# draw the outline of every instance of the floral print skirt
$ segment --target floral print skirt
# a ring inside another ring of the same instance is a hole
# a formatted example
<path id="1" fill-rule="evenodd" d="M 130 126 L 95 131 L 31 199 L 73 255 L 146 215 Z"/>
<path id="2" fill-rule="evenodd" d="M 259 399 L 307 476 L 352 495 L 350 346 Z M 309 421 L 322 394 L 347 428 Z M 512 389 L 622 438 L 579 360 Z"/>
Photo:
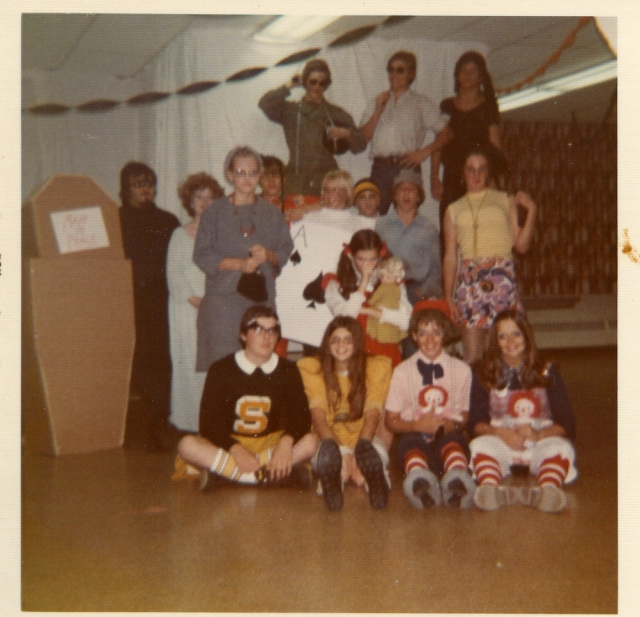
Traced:
<path id="1" fill-rule="evenodd" d="M 455 301 L 461 316 L 460 327 L 489 329 L 497 314 L 506 309 L 516 308 L 524 313 L 524 310 L 517 293 L 514 264 L 511 259 L 493 258 L 465 259 L 460 262 L 456 284 Z"/>

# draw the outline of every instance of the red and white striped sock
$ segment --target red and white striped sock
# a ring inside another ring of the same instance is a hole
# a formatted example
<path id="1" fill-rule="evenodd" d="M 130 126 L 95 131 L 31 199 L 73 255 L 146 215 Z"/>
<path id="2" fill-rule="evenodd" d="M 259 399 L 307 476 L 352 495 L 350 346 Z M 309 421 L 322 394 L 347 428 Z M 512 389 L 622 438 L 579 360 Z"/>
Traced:
<path id="1" fill-rule="evenodd" d="M 452 469 L 458 469 L 467 470 L 468 466 L 468 462 L 463 449 L 458 443 L 452 442 L 448 442 L 441 450 L 441 454 L 445 473 Z"/>
<path id="2" fill-rule="evenodd" d="M 494 458 L 486 454 L 478 453 L 473 460 L 473 465 L 477 480 L 478 485 L 491 485 L 500 486 L 502 479 L 502 475 L 498 461 Z"/>
<path id="3" fill-rule="evenodd" d="M 405 475 L 408 475 L 412 470 L 417 468 L 422 469 L 428 469 L 427 459 L 424 453 L 417 449 L 408 451 L 405 455 L 404 464 Z"/>
<path id="4" fill-rule="evenodd" d="M 537 476 L 539 486 L 549 485 L 553 485 L 559 488 L 562 486 L 568 474 L 570 463 L 568 459 L 564 458 L 558 453 L 556 456 L 543 460 L 539 468 Z"/>

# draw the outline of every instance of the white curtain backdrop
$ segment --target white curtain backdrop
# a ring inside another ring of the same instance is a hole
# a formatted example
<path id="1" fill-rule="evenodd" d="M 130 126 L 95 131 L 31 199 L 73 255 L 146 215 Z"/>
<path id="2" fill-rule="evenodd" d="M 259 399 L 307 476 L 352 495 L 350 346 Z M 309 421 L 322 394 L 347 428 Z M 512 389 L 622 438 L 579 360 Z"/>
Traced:
<path id="1" fill-rule="evenodd" d="M 288 154 L 281 126 L 268 120 L 256 104 L 263 93 L 282 84 L 305 66 L 303 62 L 285 67 L 270 68 L 256 77 L 239 82 L 223 83 L 204 93 L 184 96 L 176 95 L 157 103 L 134 107 L 123 105 L 103 113 L 84 113 L 71 111 L 59 116 L 39 116 L 23 113 L 23 198 L 51 175 L 59 173 L 89 174 L 117 200 L 119 169 L 130 159 L 143 160 L 156 170 L 158 177 L 158 205 L 174 213 L 183 221 L 187 218 L 180 206 L 176 191 L 178 184 L 189 174 L 203 170 L 209 172 L 228 190 L 221 170 L 227 152 L 236 145 L 249 144 L 263 154 L 276 154 L 286 163 Z M 23 108 L 42 102 L 56 102 L 73 105 L 99 98 L 121 100 L 146 91 L 173 92 L 196 81 L 223 80 L 242 69 L 259 66 L 271 67 L 286 56 L 300 50 L 300 46 L 267 45 L 243 38 L 235 39 L 229 29 L 204 22 L 180 35 L 135 79 L 122 81 L 94 76 L 32 74 L 23 76 Z M 349 47 L 322 50 L 317 56 L 328 60 L 333 81 L 325 98 L 349 111 L 358 125 L 368 101 L 387 87 L 386 61 L 395 50 L 403 49 L 414 52 L 418 58 L 418 72 L 412 89 L 427 96 L 438 106 L 441 99 L 453 93 L 453 70 L 457 58 L 468 49 L 487 51 L 481 43 L 434 42 L 417 39 L 390 39 L 374 34 Z M 369 150 L 356 156 L 349 153 L 338 157 L 338 164 L 352 174 L 355 180 L 370 174 Z M 435 202 L 429 197 L 420 212 L 437 221 Z M 329 42 L 315 39 L 309 47 L 323 47 Z M 428 195 L 428 162 L 422 166 Z M 291 96 L 297 100 L 304 92 L 298 88 Z"/>
<path id="2" fill-rule="evenodd" d="M 140 107 L 121 105 L 108 111 L 96 113 L 71 111 L 58 115 L 40 115 L 22 112 L 22 200 L 51 176 L 57 174 L 86 174 L 91 176 L 118 202 L 119 170 L 130 159 L 145 159 L 153 150 L 149 122 L 150 106 Z M 81 75 L 70 73 L 32 71 L 22 76 L 22 109 L 45 103 L 56 103 L 72 106 L 98 99 L 123 101 L 150 88 L 142 79 L 130 80 L 118 80 L 100 75 Z"/>

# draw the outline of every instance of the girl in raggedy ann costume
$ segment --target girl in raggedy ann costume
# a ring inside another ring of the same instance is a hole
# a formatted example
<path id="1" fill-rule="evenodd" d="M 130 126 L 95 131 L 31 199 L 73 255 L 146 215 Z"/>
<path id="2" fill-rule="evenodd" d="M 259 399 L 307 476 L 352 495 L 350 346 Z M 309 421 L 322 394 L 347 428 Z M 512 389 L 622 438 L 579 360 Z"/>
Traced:
<path id="1" fill-rule="evenodd" d="M 447 303 L 443 300 L 422 300 L 415 305 L 409 329 L 418 351 L 394 369 L 385 408 L 385 424 L 388 430 L 397 434 L 397 455 L 405 474 L 403 490 L 410 503 L 418 509 L 445 504 L 451 507 L 468 508 L 472 505 L 475 485 L 469 471 L 469 449 L 466 437 L 462 431 L 468 415 L 472 375 L 468 365 L 444 352 L 444 345 L 452 341 L 458 333 L 452 321 Z"/>
<path id="2" fill-rule="evenodd" d="M 474 499 L 477 506 L 485 510 L 492 510 L 517 502 L 551 513 L 563 510 L 566 504 L 566 497 L 561 487 L 577 477 L 574 460 L 575 419 L 565 385 L 556 367 L 552 364 L 542 362 L 538 356 L 531 328 L 525 317 L 514 308 L 498 314 L 489 332 L 489 347 L 477 369 L 472 387 L 469 428 L 476 437 L 470 444 L 473 468 L 478 484 Z M 502 478 L 522 472 L 536 475 L 537 487 L 528 487 L 502 486 Z"/>

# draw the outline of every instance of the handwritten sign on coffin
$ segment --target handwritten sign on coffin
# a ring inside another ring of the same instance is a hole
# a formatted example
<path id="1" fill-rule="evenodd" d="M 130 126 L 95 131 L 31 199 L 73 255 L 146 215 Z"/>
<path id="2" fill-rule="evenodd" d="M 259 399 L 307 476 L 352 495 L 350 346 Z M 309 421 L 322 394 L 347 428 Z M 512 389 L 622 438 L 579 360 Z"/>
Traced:
<path id="1" fill-rule="evenodd" d="M 336 272 L 338 260 L 344 244 L 349 242 L 354 232 L 361 228 L 374 226 L 375 219 L 365 219 L 359 216 L 351 216 L 348 224 L 334 225 L 332 219 L 322 223 L 315 219 L 321 218 L 308 215 L 302 220 L 292 225 L 290 230 L 294 243 L 294 251 L 276 281 L 276 301 L 278 314 L 281 322 L 282 336 L 291 340 L 319 347 L 326 327 L 333 317 L 321 296 L 318 292 L 322 278 L 327 273 Z"/>
<path id="2" fill-rule="evenodd" d="M 109 247 L 109 241 L 101 209 L 98 205 L 54 212 L 50 215 L 55 236 L 60 254 Z"/>

